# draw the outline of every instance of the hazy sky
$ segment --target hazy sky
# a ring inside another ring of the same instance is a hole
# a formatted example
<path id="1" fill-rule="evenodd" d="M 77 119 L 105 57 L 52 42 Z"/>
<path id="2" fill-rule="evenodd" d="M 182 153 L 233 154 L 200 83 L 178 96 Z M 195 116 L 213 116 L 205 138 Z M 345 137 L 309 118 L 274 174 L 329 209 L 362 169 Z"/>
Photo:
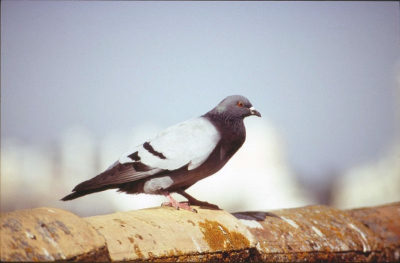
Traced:
<path id="1" fill-rule="evenodd" d="M 352 164 L 377 158 L 393 141 L 396 134 L 396 76 L 399 65 L 399 2 L 227 2 L 43 1 L 1 1 L 1 138 L 18 137 L 29 143 L 45 143 L 57 141 L 65 130 L 74 125 L 86 125 L 99 139 L 111 131 L 129 129 L 145 122 L 153 122 L 163 127 L 203 114 L 229 94 L 245 94 L 262 115 L 276 125 L 286 139 L 291 164 L 297 171 L 316 175 L 326 173 L 331 169 L 342 169 Z"/>

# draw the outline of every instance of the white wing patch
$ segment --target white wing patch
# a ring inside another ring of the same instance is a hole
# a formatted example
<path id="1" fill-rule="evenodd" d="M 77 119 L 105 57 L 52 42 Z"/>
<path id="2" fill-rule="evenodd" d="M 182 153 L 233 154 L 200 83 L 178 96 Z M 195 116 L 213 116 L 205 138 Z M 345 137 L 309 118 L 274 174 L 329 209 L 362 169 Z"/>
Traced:
<path id="1" fill-rule="evenodd" d="M 119 160 L 120 163 L 133 163 L 134 161 L 127 156 L 137 151 L 142 163 L 152 167 L 167 170 L 174 170 L 189 164 L 187 169 L 192 170 L 198 167 L 205 162 L 220 140 L 220 135 L 216 128 L 204 117 L 199 117 L 176 125 L 172 126 L 161 132 L 149 142 L 154 151 L 163 155 L 165 159 L 161 158 L 150 152 L 141 145 L 130 151 L 122 155 Z"/>

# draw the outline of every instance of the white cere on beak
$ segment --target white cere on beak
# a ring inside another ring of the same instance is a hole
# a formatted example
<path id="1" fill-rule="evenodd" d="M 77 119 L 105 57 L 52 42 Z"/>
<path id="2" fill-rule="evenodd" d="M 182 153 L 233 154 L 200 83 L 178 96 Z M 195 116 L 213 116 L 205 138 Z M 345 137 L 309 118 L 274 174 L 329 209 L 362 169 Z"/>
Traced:
<path id="1" fill-rule="evenodd" d="M 261 114 L 253 107 L 251 107 L 249 108 L 251 115 L 255 115 L 256 116 L 261 117 Z"/>

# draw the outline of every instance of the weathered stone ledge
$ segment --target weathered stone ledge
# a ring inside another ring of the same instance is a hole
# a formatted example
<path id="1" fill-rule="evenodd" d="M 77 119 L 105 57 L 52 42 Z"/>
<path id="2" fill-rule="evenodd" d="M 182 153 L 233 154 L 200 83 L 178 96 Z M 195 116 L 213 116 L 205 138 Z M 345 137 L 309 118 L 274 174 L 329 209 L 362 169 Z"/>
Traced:
<path id="1" fill-rule="evenodd" d="M 64 210 L 53 208 L 39 208 L 1 213 L 1 261 L 190 261 L 263 261 L 267 262 L 308 261 L 356 261 L 360 262 L 379 261 L 400 261 L 400 202 L 382 206 L 349 210 L 340 210 L 324 206 L 309 206 L 300 208 L 279 210 L 268 212 L 245 212 L 231 214 L 222 210 L 197 209 L 197 213 L 162 207 L 83 218 Z"/>

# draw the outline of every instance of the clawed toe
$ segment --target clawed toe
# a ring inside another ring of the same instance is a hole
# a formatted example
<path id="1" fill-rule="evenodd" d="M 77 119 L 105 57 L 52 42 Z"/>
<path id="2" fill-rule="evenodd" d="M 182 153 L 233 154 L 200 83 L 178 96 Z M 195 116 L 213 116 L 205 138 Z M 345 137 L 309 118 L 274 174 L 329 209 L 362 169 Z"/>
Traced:
<path id="1" fill-rule="evenodd" d="M 173 207 L 172 203 L 170 202 L 165 202 L 160 205 L 163 206 Z"/>
<path id="2" fill-rule="evenodd" d="M 188 202 L 179 202 L 174 203 L 170 202 L 165 202 L 160 205 L 162 206 L 166 206 L 173 207 L 178 210 L 182 209 L 197 213 L 197 210 L 191 207 L 190 206 Z"/>

